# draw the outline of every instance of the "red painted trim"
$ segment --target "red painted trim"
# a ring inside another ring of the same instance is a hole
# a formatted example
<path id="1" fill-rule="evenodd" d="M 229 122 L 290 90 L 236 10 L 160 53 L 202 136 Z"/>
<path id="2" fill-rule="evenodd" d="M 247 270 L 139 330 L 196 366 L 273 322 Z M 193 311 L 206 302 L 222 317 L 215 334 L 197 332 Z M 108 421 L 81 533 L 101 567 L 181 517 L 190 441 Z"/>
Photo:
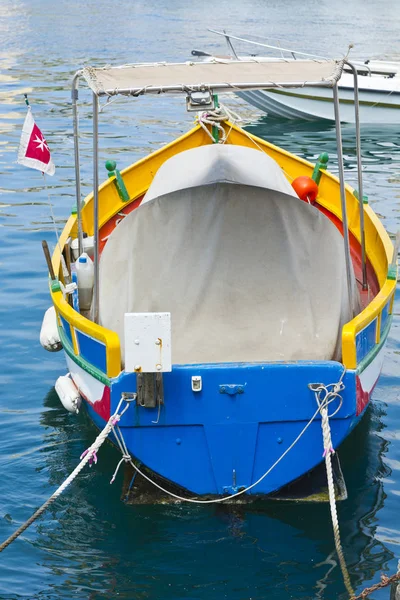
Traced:
<path id="1" fill-rule="evenodd" d="M 136 199 L 136 200 L 125 206 L 115 215 L 107 222 L 104 224 L 100 230 L 99 235 L 100 242 L 99 247 L 99 251 L 101 255 L 108 238 L 114 230 L 122 219 L 130 213 L 139 206 L 143 199 L 144 195 L 142 196 Z"/>
<path id="2" fill-rule="evenodd" d="M 360 244 L 353 234 L 349 232 L 350 251 L 355 275 L 360 293 L 360 296 L 363 309 L 371 302 L 372 298 L 376 296 L 380 290 L 379 284 L 374 269 L 367 258 L 367 280 L 370 288 L 369 292 L 362 290 L 362 269 L 361 248 Z M 319 211 L 329 218 L 331 222 L 335 225 L 343 236 L 343 224 L 340 219 L 325 208 L 317 204 L 314 204 Z"/>
<path id="3" fill-rule="evenodd" d="M 372 388 L 369 392 L 363 390 L 360 378 L 359 376 L 356 376 L 356 416 L 359 416 L 364 410 L 370 401 L 371 397 L 379 378 L 379 375 Z"/>
<path id="4" fill-rule="evenodd" d="M 83 399 L 90 404 L 94 411 L 102 418 L 106 421 L 108 421 L 111 415 L 110 412 L 110 388 L 107 386 L 104 387 L 103 395 L 101 399 L 94 402 L 92 402 L 84 395 L 80 389 L 79 392 Z"/>
<path id="5" fill-rule="evenodd" d="M 363 390 L 360 379 L 357 375 L 356 380 L 356 416 L 359 416 L 363 411 L 369 402 L 370 398 L 370 394 Z"/>

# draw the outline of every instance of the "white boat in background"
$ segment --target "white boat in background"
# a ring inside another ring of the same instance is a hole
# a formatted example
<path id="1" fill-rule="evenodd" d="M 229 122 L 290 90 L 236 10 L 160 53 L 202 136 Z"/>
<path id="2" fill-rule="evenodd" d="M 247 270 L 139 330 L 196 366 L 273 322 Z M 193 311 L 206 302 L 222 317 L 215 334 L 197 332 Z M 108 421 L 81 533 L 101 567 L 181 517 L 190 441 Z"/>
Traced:
<path id="1" fill-rule="evenodd" d="M 375 60 L 362 62 L 352 60 L 358 74 L 360 120 L 364 123 L 400 125 L 400 62 Z M 325 87 L 310 87 L 306 85 L 301 88 L 272 89 L 238 92 L 237 95 L 270 116 L 289 119 L 301 119 L 311 121 L 321 120 L 334 121 L 334 112 L 332 96 Z M 213 58 L 231 60 L 251 60 L 252 58 L 258 62 L 291 62 L 297 60 L 297 56 L 322 59 L 322 57 L 249 40 L 214 30 L 209 30 L 225 37 L 228 45 L 230 56 L 218 57 L 194 50 L 191 55 L 200 57 L 204 60 L 212 62 Z M 339 90 L 341 122 L 355 123 L 354 94 L 354 81 L 352 72 L 344 72 L 338 86 Z M 232 39 L 265 48 L 281 52 L 281 57 L 251 55 L 250 57 L 238 55 L 232 43 Z"/>

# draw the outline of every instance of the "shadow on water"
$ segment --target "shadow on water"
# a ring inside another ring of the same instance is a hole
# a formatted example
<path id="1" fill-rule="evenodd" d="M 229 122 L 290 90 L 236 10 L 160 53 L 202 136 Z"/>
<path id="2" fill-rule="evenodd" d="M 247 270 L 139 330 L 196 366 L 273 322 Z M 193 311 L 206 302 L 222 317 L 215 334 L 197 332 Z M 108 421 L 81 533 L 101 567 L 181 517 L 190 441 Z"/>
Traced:
<path id="1" fill-rule="evenodd" d="M 246 599 L 317 598 L 331 599 L 346 598 L 334 547 L 328 504 L 308 504 L 264 501 L 251 506 L 239 507 L 180 505 L 127 506 L 121 499 L 122 474 L 111 487 L 109 481 L 119 458 L 118 452 L 108 443 L 100 450 L 98 466 L 85 470 L 50 510 L 44 523 L 39 524 L 34 545 L 41 550 L 43 569 L 53 575 L 45 598 L 108 598 L 145 599 L 228 598 L 232 600 Z M 349 493 L 349 499 L 339 504 L 339 514 L 344 550 L 354 588 L 360 586 L 387 566 L 393 555 L 375 536 L 377 513 L 383 505 L 384 497 L 381 479 L 389 474 L 381 459 L 388 443 L 380 437 L 382 406 L 377 402 L 369 410 L 364 419 L 340 449 L 341 462 Z M 44 431 L 44 461 L 52 488 L 59 486 L 77 464 L 80 455 L 93 441 L 96 431 L 85 413 L 75 417 L 63 411 L 53 388 L 46 396 L 41 421 Z M 57 432 L 57 443 L 47 435 Z"/>

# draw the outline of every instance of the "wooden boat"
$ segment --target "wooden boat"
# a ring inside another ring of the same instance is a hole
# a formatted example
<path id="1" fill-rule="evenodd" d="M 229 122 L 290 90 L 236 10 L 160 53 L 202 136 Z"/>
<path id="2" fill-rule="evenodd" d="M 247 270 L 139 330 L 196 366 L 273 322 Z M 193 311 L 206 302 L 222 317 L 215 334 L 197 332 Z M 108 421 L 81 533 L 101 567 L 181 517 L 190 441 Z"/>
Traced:
<path id="1" fill-rule="evenodd" d="M 366 62 L 352 61 L 358 75 L 360 118 L 362 123 L 371 124 L 400 125 L 400 63 L 396 61 L 365 60 Z M 242 91 L 237 94 L 253 106 L 273 117 L 294 120 L 298 119 L 310 121 L 326 120 L 331 122 L 335 120 L 332 96 L 325 87 L 310 87 L 306 84 L 300 89 L 271 89 Z M 226 38 L 230 54 L 228 59 L 249 61 L 251 57 L 237 54 L 231 40 L 238 40 L 250 45 L 254 53 L 262 47 L 279 51 L 280 57 L 253 55 L 255 60 L 268 62 L 295 61 L 300 57 L 311 55 L 289 49 L 281 48 L 216 31 L 210 30 Z M 344 71 L 339 83 L 339 94 L 341 105 L 341 122 L 355 123 L 353 73 Z M 192 51 L 193 56 L 201 56 L 203 60 L 214 60 L 208 53 Z"/>
<path id="2" fill-rule="evenodd" d="M 55 274 L 49 285 L 60 337 L 71 379 L 96 427 L 103 428 L 122 398 L 130 403 L 119 424 L 129 454 L 150 480 L 181 494 L 214 497 L 242 493 L 248 497 L 270 494 L 310 471 L 323 460 L 324 449 L 318 401 L 329 395 L 329 422 L 333 447 L 337 448 L 363 417 L 382 368 L 385 343 L 390 329 L 397 273 L 392 242 L 371 207 L 363 200 L 361 168 L 359 172 L 359 193 L 344 183 L 337 84 L 344 61 L 298 61 L 295 66 L 236 63 L 130 66 L 79 71 L 73 81 L 77 207 L 69 218 L 51 260 Z M 220 109 L 212 107 L 217 91 L 259 89 L 272 80 L 277 87 L 300 85 L 305 80 L 333 87 L 337 118 L 339 179 L 326 171 L 326 155 L 316 166 L 238 128 Z M 99 98 L 122 94 L 133 96 L 166 92 L 184 94 L 189 109 L 208 108 L 191 131 L 122 171 L 111 160 L 107 162 L 108 178 L 98 186 L 97 132 Z M 77 84 L 82 75 L 93 91 L 94 192 L 81 202 L 77 118 Z M 94 237 L 94 290 L 90 312 L 78 311 L 78 291 L 68 287 L 71 240 L 78 238 L 80 252 L 84 247 L 83 232 Z"/>

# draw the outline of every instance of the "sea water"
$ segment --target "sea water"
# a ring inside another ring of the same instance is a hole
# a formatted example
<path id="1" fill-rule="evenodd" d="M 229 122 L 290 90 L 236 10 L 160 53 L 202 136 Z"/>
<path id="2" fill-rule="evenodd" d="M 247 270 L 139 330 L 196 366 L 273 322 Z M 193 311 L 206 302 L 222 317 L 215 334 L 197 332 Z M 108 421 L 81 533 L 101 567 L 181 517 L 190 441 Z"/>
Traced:
<path id="1" fill-rule="evenodd" d="M 400 4 L 360 0 L 330 2 L 326 0 L 228 0 L 206 4 L 180 0 L 146 1 L 1 0 L 0 7 L 0 354 L 0 540 L 7 538 L 66 478 L 97 433 L 83 410 L 77 417 L 66 413 L 54 393 L 54 380 L 67 371 L 62 354 L 48 354 L 38 344 L 41 320 L 50 303 L 41 240 L 46 239 L 52 248 L 57 243 L 48 204 L 52 202 L 57 228 L 60 232 L 74 203 L 72 119 L 69 84 L 76 69 L 86 64 L 98 65 L 160 60 L 189 60 L 192 48 L 220 54 L 227 53 L 222 39 L 207 31 L 208 27 L 261 36 L 273 44 L 329 56 L 339 56 L 354 42 L 353 57 L 400 58 Z M 328 506 L 266 503 L 241 510 L 228 510 L 223 507 L 169 506 L 126 506 L 121 498 L 122 473 L 111 487 L 109 482 L 119 458 L 118 452 L 108 444 L 100 450 L 98 465 L 84 472 L 42 518 L 1 554 L 0 599 L 54 600 L 59 599 L 228 600 L 346 599 L 335 552 Z M 399 399 L 400 351 L 398 296 L 383 372 L 366 417 L 339 451 L 350 498 L 338 507 L 344 551 L 353 585 L 358 590 L 379 580 L 380 572 L 393 573 L 397 568 L 400 538 L 400 408 Z M 100 112 L 100 166 L 108 159 L 116 160 L 120 169 L 177 137 L 192 125 L 194 116 L 186 113 L 182 98 L 143 98 L 111 102 Z M 400 130 L 393 128 L 362 128 L 365 194 L 392 236 L 399 227 Z M 336 173 L 334 126 L 269 120 L 243 102 L 232 99 L 229 105 L 242 116 L 250 131 L 314 162 L 323 150 L 330 154 L 330 168 Z M 49 144 L 57 169 L 52 179 L 15 163 L 25 111 L 23 92 L 28 94 L 36 119 Z M 91 94 L 80 91 L 81 167 L 84 194 L 91 190 Z M 354 127 L 343 127 L 345 168 L 349 183 L 357 187 Z M 388 589 L 372 597 L 389 599 Z M 104 167 L 101 179 L 108 177 Z"/>

